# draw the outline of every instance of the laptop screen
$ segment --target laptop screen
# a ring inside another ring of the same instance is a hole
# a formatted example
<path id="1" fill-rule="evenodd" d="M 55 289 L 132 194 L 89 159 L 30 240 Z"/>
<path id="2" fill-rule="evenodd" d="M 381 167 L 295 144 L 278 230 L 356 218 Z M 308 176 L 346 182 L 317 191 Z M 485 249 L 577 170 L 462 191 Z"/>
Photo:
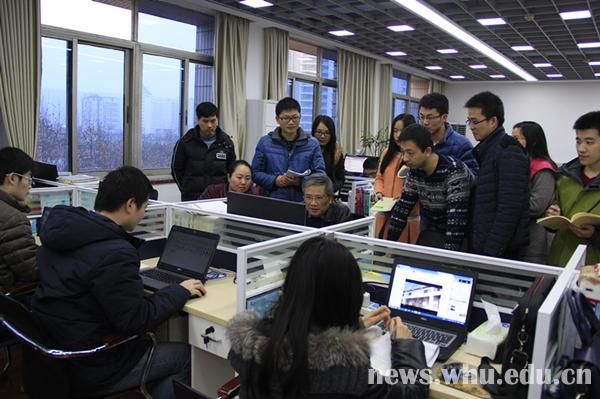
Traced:
<path id="1" fill-rule="evenodd" d="M 463 325 L 466 323 L 474 286 L 474 278 L 449 272 L 429 269 L 399 263 L 395 265 L 393 279 L 390 285 L 390 291 L 388 305 L 391 309 L 410 313 L 421 317 Z"/>
<path id="2" fill-rule="evenodd" d="M 246 299 L 246 310 L 250 311 L 254 311 L 258 317 L 262 319 L 267 316 L 269 312 L 278 301 L 281 294 L 281 287 L 277 287 L 279 288 L 272 289 L 257 295 L 250 297 Z"/>
<path id="3" fill-rule="evenodd" d="M 158 267 L 174 272 L 200 279 L 204 278 L 211 263 L 219 241 L 219 235 L 186 228 L 179 226 L 173 226 L 170 232 L 162 254 L 159 263 Z"/>

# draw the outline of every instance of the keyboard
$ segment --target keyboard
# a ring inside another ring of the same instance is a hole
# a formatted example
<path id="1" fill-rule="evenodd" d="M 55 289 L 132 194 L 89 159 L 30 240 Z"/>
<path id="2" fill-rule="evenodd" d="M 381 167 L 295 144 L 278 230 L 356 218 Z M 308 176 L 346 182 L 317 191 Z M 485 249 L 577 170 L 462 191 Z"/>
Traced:
<path id="1" fill-rule="evenodd" d="M 167 273 L 155 268 L 143 271 L 142 275 L 168 284 L 179 284 L 186 279 L 184 278 Z"/>
<path id="2" fill-rule="evenodd" d="M 453 340 L 457 337 L 453 334 L 445 333 L 440 331 L 427 328 L 406 323 L 414 338 L 424 341 L 432 343 L 441 347 L 448 347 Z"/>

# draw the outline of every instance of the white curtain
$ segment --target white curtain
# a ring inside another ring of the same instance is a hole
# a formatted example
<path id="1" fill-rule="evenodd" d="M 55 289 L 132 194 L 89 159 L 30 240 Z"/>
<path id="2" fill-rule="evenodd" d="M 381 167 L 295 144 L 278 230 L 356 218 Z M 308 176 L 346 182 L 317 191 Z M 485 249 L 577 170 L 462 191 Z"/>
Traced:
<path id="1" fill-rule="evenodd" d="M 350 153 L 354 153 L 357 149 L 361 148 L 361 135 L 375 135 L 375 129 L 372 125 L 373 117 L 373 92 L 376 62 L 374 59 L 340 49 L 338 53 L 339 79 L 338 83 L 339 91 L 339 119 L 342 147 Z"/>
<path id="2" fill-rule="evenodd" d="M 232 136 L 238 158 L 241 158 L 244 153 L 244 146 L 246 130 L 246 75 L 249 29 L 249 20 L 222 13 L 217 14 L 217 47 L 215 59 L 216 79 L 216 99 L 219 109 L 219 124 L 225 132 Z"/>
<path id="3" fill-rule="evenodd" d="M 389 127 L 392 119 L 392 76 L 393 72 L 391 64 L 380 64 L 380 85 L 379 108 L 378 123 L 379 121 L 379 129 L 387 128 L 384 130 L 389 131 Z"/>
<path id="4" fill-rule="evenodd" d="M 277 101 L 285 97 L 287 88 L 288 68 L 288 64 L 289 32 L 274 28 L 266 28 L 264 31 L 264 79 L 264 99 Z"/>
<path id="5" fill-rule="evenodd" d="M 39 112 L 40 55 L 40 33 L 39 0 L 0 0 L 0 125 L 0 132 L 4 137 L 0 142 L 20 148 L 34 158 L 35 154 Z"/>

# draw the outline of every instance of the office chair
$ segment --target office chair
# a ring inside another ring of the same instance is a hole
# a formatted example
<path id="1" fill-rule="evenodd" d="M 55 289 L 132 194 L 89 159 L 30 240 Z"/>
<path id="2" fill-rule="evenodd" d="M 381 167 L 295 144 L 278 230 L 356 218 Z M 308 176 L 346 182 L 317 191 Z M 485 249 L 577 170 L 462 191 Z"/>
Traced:
<path id="1" fill-rule="evenodd" d="M 213 399 L 178 381 L 173 381 L 173 385 L 176 399 Z M 238 395 L 240 386 L 240 382 L 239 375 L 230 380 L 218 389 L 217 393 L 218 397 L 215 399 L 232 399 Z"/>
<path id="2" fill-rule="evenodd" d="M 106 338 L 104 343 L 94 348 L 74 351 L 57 348 L 48 335 L 37 327 L 31 312 L 24 306 L 9 295 L 2 293 L 0 297 L 0 322 L 23 344 L 23 351 L 25 371 L 24 376 L 24 385 L 28 394 L 33 398 L 59 397 L 64 398 L 72 397 L 68 373 L 68 365 L 64 360 L 89 357 L 138 339 L 145 339 L 149 341 L 150 351 L 144 367 L 139 387 L 136 392 L 146 398 L 151 398 L 146 387 L 146 380 L 156 344 L 155 334 L 148 332 L 141 336 L 113 336 Z"/>

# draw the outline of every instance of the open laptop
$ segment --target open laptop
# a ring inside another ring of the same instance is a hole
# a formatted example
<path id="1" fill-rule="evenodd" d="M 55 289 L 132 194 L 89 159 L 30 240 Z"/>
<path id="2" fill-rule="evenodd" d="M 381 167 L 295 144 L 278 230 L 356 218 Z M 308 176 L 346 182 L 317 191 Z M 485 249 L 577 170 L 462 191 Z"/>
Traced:
<path id="1" fill-rule="evenodd" d="M 472 307 L 477 276 L 474 272 L 435 265 L 436 266 L 410 264 L 402 260 L 396 261 L 392 273 L 387 304 L 391 311 L 393 316 L 400 316 L 415 338 L 438 345 L 440 349 L 438 360 L 447 360 L 463 342 L 468 331 L 468 323 Z"/>
<path id="2" fill-rule="evenodd" d="M 218 244 L 220 237 L 219 235 L 174 225 L 171 229 L 156 268 L 144 270 L 140 272 L 145 289 L 155 291 L 172 284 L 177 284 L 188 279 L 198 279 L 204 283 Z"/>

